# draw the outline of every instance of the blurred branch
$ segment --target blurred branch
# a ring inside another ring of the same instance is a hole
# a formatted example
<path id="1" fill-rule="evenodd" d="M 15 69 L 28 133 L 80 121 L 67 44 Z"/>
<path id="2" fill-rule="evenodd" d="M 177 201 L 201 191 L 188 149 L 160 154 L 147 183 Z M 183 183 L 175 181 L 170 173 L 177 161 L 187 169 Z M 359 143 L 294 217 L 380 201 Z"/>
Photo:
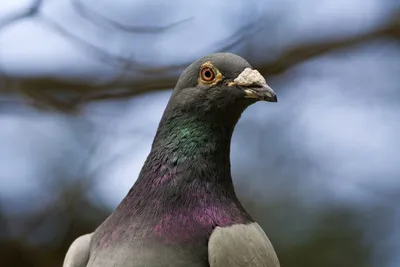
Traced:
<path id="1" fill-rule="evenodd" d="M 276 60 L 267 64 L 258 67 L 258 70 L 266 76 L 280 74 L 292 67 L 305 61 L 324 54 L 338 50 L 348 48 L 371 41 L 376 39 L 388 37 L 394 38 L 400 40 L 400 9 L 393 18 L 385 25 L 371 32 L 345 38 L 339 40 L 335 40 L 323 43 L 311 44 L 307 44 L 291 47 Z"/>
<path id="2" fill-rule="evenodd" d="M 74 10 L 83 18 L 93 22 L 97 25 L 101 25 L 110 27 L 115 30 L 121 30 L 126 32 L 145 33 L 161 33 L 176 27 L 192 19 L 191 17 L 174 22 L 167 25 L 161 26 L 141 26 L 143 27 L 131 26 L 125 25 L 118 22 L 110 19 L 86 6 L 81 0 L 71 0 Z"/>
<path id="3" fill-rule="evenodd" d="M 89 50 L 96 52 L 95 57 L 99 56 L 103 61 L 121 64 L 124 69 L 124 73 L 128 72 L 132 67 L 142 68 L 143 73 L 152 74 L 157 74 L 158 78 L 136 81 L 120 76 L 110 83 L 98 84 L 81 81 L 70 81 L 47 77 L 30 79 L 7 79 L 12 87 L 17 87 L 19 91 L 35 99 L 46 108 L 51 107 L 65 112 L 75 110 L 81 104 L 90 101 L 96 101 L 108 99 L 125 98 L 152 91 L 170 89 L 174 87 L 178 77 L 173 75 L 164 75 L 181 68 L 184 66 L 173 66 L 166 68 L 151 70 L 132 62 L 127 65 L 125 59 L 115 57 L 110 59 L 110 55 L 106 55 L 97 48 L 83 40 L 78 38 L 67 31 L 61 26 L 42 16 L 43 21 L 73 41 L 81 45 L 82 43 Z M 350 48 L 379 38 L 389 38 L 400 39 L 400 12 L 396 12 L 394 17 L 381 27 L 370 32 L 335 40 L 319 43 L 302 44 L 288 48 L 284 53 L 274 60 L 266 64 L 255 66 L 264 76 L 269 76 L 280 75 L 291 68 L 308 60 L 337 50 Z M 57 99 L 54 95 L 59 95 L 61 94 L 73 94 L 75 96 L 66 101 L 64 96 Z M 78 6 L 82 12 L 90 12 L 85 8 Z M 80 2 L 74 1 L 75 5 Z"/>
<path id="4" fill-rule="evenodd" d="M 4 28 L 9 26 L 15 22 L 19 21 L 23 19 L 35 16 L 38 12 L 43 2 L 43 0 L 34 0 L 31 5 L 27 8 L 18 13 L 7 16 L 1 20 L 0 21 L 0 30 L 3 30 Z"/>
<path id="5" fill-rule="evenodd" d="M 69 31 L 62 25 L 54 21 L 50 18 L 42 14 L 40 17 L 40 19 L 44 24 L 57 32 L 63 36 L 69 41 L 76 45 L 81 49 L 85 50 L 89 54 L 95 59 L 99 60 L 104 63 L 113 67 L 123 67 L 127 65 L 134 65 L 139 68 L 131 68 L 134 70 L 140 71 L 140 67 L 138 62 L 133 62 L 129 59 L 124 58 L 116 55 L 112 55 L 106 52 L 100 48 L 83 39 Z M 143 69 L 146 66 L 142 66 Z"/>

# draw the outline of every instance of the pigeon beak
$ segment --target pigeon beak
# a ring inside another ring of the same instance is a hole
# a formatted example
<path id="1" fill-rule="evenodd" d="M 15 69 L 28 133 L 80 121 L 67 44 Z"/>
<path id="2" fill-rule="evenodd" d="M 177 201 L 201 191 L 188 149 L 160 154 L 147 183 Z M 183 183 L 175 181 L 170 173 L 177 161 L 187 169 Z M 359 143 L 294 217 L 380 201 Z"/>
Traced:
<path id="1" fill-rule="evenodd" d="M 267 85 L 264 86 L 260 87 L 252 87 L 244 89 L 245 95 L 246 93 L 245 98 L 253 98 L 264 101 L 273 102 L 277 102 L 277 97 L 275 93 L 272 88 L 271 88 Z"/>
<path id="2" fill-rule="evenodd" d="M 256 70 L 250 68 L 246 68 L 235 80 L 234 78 L 233 84 L 242 87 L 245 93 L 245 98 L 250 98 L 259 100 L 264 101 L 273 102 L 277 102 L 277 97 L 275 93 L 272 88 L 268 86 L 263 76 Z"/>

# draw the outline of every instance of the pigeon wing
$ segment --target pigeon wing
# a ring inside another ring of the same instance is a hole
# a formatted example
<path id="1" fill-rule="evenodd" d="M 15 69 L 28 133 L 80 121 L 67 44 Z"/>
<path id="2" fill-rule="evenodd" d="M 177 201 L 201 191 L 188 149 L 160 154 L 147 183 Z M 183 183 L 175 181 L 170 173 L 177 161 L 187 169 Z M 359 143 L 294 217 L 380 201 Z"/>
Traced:
<path id="1" fill-rule="evenodd" d="M 89 259 L 91 238 L 93 233 L 83 235 L 79 237 L 72 243 L 67 252 L 64 260 L 63 267 L 86 267 L 87 264 Z"/>
<path id="2" fill-rule="evenodd" d="M 237 224 L 227 227 L 216 227 L 213 232 L 209 240 L 208 247 L 208 254 L 210 267 L 223 267 L 227 266 L 232 267 L 246 266 L 251 267 L 279 267 L 280 265 L 274 249 L 268 238 L 260 226 L 256 223 L 252 223 L 248 224 Z"/>

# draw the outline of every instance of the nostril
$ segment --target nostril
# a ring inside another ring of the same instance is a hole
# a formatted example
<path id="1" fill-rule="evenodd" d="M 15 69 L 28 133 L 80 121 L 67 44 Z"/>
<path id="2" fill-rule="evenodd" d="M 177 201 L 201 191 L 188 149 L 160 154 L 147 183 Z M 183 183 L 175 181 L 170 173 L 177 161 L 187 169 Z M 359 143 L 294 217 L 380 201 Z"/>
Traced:
<path id="1" fill-rule="evenodd" d="M 249 86 L 247 87 L 256 88 L 263 88 L 263 86 L 259 84 L 252 84 Z"/>

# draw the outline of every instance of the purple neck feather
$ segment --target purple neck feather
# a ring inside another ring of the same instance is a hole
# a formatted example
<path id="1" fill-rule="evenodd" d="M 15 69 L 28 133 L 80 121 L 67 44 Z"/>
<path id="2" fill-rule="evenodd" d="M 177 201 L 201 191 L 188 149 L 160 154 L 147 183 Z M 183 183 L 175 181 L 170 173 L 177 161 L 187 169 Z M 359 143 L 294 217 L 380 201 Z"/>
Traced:
<path id="1" fill-rule="evenodd" d="M 220 123 L 191 117 L 177 116 L 170 118 L 165 114 L 160 124 L 150 153 L 142 169 L 137 181 L 118 208 L 124 218 L 130 220 L 143 221 L 152 226 L 148 229 L 153 235 L 163 238 L 166 242 L 181 242 L 195 239 L 201 236 L 208 236 L 216 226 L 227 226 L 236 223 L 244 223 L 252 220 L 244 210 L 235 194 L 231 177 L 230 162 L 230 143 L 233 130 L 237 120 L 230 123 Z"/>

